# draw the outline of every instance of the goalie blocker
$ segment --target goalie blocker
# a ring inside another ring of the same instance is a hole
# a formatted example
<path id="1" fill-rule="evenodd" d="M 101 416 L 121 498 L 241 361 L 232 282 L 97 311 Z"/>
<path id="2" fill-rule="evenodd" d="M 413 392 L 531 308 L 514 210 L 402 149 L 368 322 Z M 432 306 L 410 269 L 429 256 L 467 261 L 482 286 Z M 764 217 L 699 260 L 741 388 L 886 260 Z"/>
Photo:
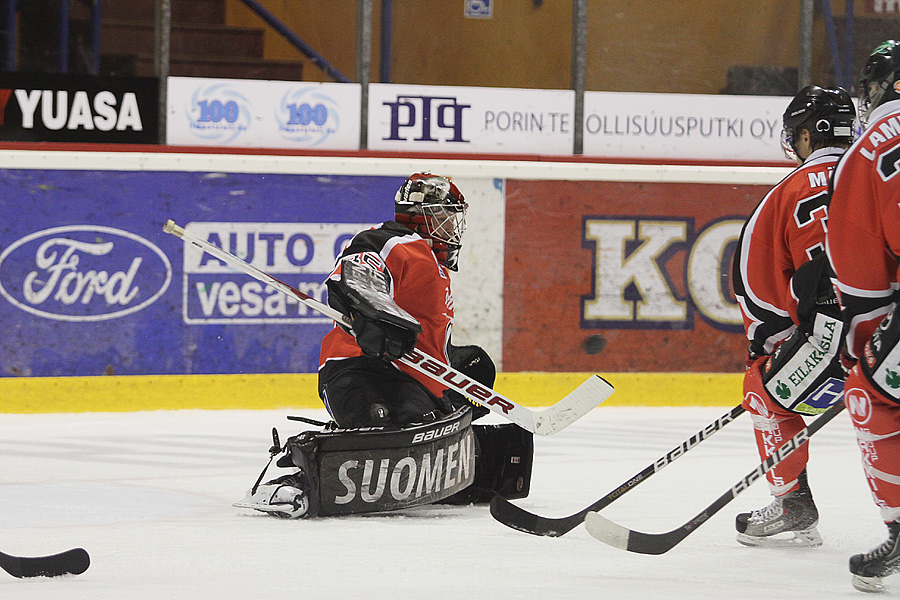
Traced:
<path id="1" fill-rule="evenodd" d="M 279 478 L 262 486 L 256 485 L 244 500 L 234 505 L 283 516 L 305 518 L 391 511 L 432 503 L 464 504 L 489 502 L 496 494 L 508 499 L 524 498 L 529 493 L 533 454 L 533 439 L 531 434 L 512 424 L 490 425 L 472 425 L 472 408 L 462 407 L 441 420 L 400 429 L 378 427 L 343 430 L 305 431 L 288 439 L 283 448 L 272 448 L 281 454 L 276 463 L 280 467 L 299 470 L 292 480 L 302 482 L 303 511 L 295 510 L 300 503 L 276 499 L 276 494 L 256 492 L 285 479 Z"/>

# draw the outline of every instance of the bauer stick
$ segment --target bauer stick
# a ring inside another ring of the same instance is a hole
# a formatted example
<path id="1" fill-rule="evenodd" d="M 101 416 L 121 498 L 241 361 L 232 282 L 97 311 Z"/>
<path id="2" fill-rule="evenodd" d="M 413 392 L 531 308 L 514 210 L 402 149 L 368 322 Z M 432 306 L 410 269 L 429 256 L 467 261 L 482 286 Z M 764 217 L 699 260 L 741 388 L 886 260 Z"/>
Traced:
<path id="1" fill-rule="evenodd" d="M 419 350 L 415 349 L 399 358 L 399 362 L 456 391 L 530 432 L 541 435 L 555 434 L 582 417 L 609 397 L 614 391 L 614 387 L 598 375 L 593 375 L 560 401 L 542 411 L 533 411 L 516 403 L 488 387 L 473 381 L 449 365 Z M 264 272 L 236 256 L 178 226 L 170 218 L 163 227 L 163 231 L 193 244 L 202 250 L 277 290 L 289 296 L 293 296 L 310 308 L 328 317 L 352 330 L 352 318 Z"/>
<path id="2" fill-rule="evenodd" d="M 742 405 L 738 405 L 677 446 L 609 493 L 581 511 L 565 517 L 555 518 L 544 517 L 527 511 L 500 496 L 495 496 L 490 503 L 490 514 L 498 521 L 511 528 L 535 535 L 557 537 L 564 535 L 583 522 L 588 513 L 601 510 L 690 450 L 745 412 Z"/>
<path id="3" fill-rule="evenodd" d="M 665 533 L 651 534 L 634 531 L 612 522 L 595 512 L 587 513 L 585 520 L 586 528 L 593 537 L 609 545 L 631 552 L 658 555 L 669 551 L 730 502 L 757 480 L 764 477 L 766 473 L 809 440 L 809 438 L 844 409 L 843 399 L 833 405 L 810 424 L 781 446 L 755 469 L 741 479 L 730 489 L 688 522 L 677 528 Z"/>
<path id="4" fill-rule="evenodd" d="M 0 567 L 11 575 L 18 578 L 43 577 L 53 577 L 70 574 L 75 575 L 83 573 L 90 566 L 90 559 L 88 553 L 83 548 L 74 548 L 58 554 L 45 556 L 31 557 L 22 557 L 14 556 L 0 552 Z"/>

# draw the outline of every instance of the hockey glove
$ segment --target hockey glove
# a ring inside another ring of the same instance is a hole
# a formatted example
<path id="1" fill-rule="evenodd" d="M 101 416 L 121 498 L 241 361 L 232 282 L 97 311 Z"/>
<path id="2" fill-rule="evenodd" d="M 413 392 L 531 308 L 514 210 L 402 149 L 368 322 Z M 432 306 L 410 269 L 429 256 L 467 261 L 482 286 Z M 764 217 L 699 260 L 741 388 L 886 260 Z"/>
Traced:
<path id="1" fill-rule="evenodd" d="M 365 355 L 391 359 L 397 359 L 414 349 L 418 335 L 423 330 L 419 322 L 396 304 L 390 295 L 386 274 L 351 260 L 344 260 L 341 269 L 341 277 L 337 285 L 338 291 L 352 319 L 352 330 L 358 344 Z"/>

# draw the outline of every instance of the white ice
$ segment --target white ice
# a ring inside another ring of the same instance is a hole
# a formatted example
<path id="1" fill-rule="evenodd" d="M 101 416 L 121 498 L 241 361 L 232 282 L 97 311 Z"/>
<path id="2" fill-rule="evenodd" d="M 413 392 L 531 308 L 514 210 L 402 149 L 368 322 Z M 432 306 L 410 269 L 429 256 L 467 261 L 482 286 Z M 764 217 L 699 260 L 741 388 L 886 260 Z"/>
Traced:
<path id="1" fill-rule="evenodd" d="M 230 600 L 298 598 L 376 599 L 658 599 L 865 598 L 851 587 L 847 564 L 849 555 L 876 547 L 887 535 L 866 485 L 849 419 L 844 412 L 812 438 L 809 478 L 819 510 L 824 546 L 814 549 L 754 549 L 741 546 L 734 540 L 734 514 L 769 503 L 767 484 L 758 482 L 664 556 L 647 556 L 624 552 L 596 541 L 580 526 L 561 538 L 536 537 L 510 529 L 492 519 L 487 506 L 437 506 L 374 516 L 289 521 L 231 507 L 253 483 L 268 458 L 271 427 L 277 427 L 283 440 L 305 427 L 284 417 L 290 414 L 323 419 L 324 411 L 171 411 L 110 414 L 0 415 L 0 551 L 23 556 L 49 554 L 80 545 L 89 551 L 93 564 L 83 575 L 19 580 L 0 572 L 0 599 L 207 599 Z M 562 516 L 575 512 L 609 492 L 726 411 L 727 407 L 654 408 L 605 406 L 552 437 L 537 437 L 531 495 L 515 503 L 545 516 Z M 606 517 L 640 531 L 659 532 L 676 528 L 699 513 L 759 463 L 746 414 L 605 509 Z M 900 595 L 899 575 L 894 587 L 889 596 Z"/>

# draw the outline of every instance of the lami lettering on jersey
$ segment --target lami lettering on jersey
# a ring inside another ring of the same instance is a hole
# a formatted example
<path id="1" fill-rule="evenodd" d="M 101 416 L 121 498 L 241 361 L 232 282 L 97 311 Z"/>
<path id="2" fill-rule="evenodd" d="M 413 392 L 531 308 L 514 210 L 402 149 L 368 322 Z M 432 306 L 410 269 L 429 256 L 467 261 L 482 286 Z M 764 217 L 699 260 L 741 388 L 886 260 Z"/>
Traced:
<path id="1" fill-rule="evenodd" d="M 848 327 L 847 347 L 854 357 L 863 356 L 863 347 L 889 310 L 894 292 L 897 288 L 900 247 L 900 211 L 894 178 L 900 162 L 900 99 L 881 104 L 869 117 L 870 126 L 851 148 L 835 171 L 833 199 L 829 221 L 828 254 L 837 275 L 842 307 Z"/>

